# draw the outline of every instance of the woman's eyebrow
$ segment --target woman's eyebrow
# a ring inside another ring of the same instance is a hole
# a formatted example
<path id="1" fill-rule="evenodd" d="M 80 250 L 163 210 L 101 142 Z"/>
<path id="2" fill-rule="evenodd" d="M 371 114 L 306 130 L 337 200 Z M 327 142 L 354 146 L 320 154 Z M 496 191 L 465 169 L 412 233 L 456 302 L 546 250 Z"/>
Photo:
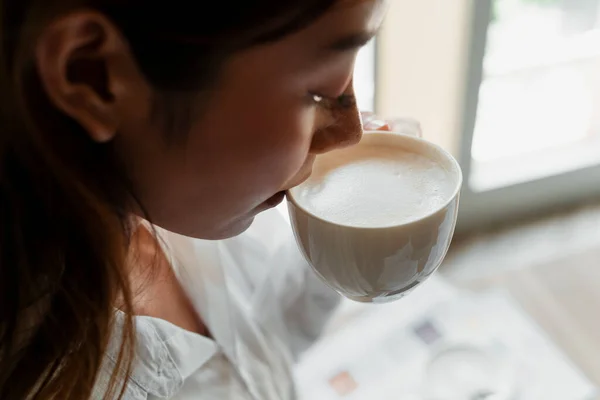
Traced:
<path id="1" fill-rule="evenodd" d="M 362 32 L 357 32 L 346 35 L 337 39 L 327 46 L 327 49 L 335 51 L 342 52 L 359 49 L 368 43 L 377 33 L 376 31 L 360 31 Z"/>

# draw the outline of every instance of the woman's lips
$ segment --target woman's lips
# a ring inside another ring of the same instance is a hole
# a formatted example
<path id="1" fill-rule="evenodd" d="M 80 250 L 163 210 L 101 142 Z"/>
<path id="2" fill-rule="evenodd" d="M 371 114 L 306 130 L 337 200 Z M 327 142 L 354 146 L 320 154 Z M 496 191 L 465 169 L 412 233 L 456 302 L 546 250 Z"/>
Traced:
<path id="1" fill-rule="evenodd" d="M 290 184 L 288 186 L 284 191 L 285 192 L 295 187 L 300 185 L 309 179 L 312 174 L 312 166 L 311 164 L 310 168 L 306 169 L 303 173 Z"/>
<path id="2" fill-rule="evenodd" d="M 281 203 L 285 199 L 286 193 L 288 190 L 301 184 L 308 180 L 312 173 L 312 161 L 309 166 L 296 177 L 293 182 L 287 185 L 286 189 L 283 190 L 277 193 L 265 201 L 263 204 L 267 206 L 268 208 L 275 207 Z"/>
<path id="3" fill-rule="evenodd" d="M 277 193 L 267 200 L 264 203 L 270 207 L 275 207 L 281 203 L 285 198 L 285 191 L 282 191 Z"/>

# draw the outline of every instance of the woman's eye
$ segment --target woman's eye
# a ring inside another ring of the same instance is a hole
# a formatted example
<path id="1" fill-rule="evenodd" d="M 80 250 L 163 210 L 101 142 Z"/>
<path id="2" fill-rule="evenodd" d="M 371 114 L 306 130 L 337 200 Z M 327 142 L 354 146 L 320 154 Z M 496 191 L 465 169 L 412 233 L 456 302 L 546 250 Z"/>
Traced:
<path id="1" fill-rule="evenodd" d="M 317 93 L 309 93 L 309 100 L 312 105 L 316 105 L 320 107 L 328 109 L 337 108 L 345 109 L 353 107 L 356 103 L 356 99 L 354 95 L 343 94 L 335 98 L 328 97 Z"/>
<path id="2" fill-rule="evenodd" d="M 309 95 L 309 101 L 311 105 L 326 109 L 330 109 L 335 107 L 337 102 L 336 98 L 333 98 L 319 93 L 311 92 Z"/>
<path id="3" fill-rule="evenodd" d="M 317 105 L 323 103 L 323 102 L 325 98 L 324 96 L 316 93 L 309 93 L 309 96 L 310 102 Z"/>

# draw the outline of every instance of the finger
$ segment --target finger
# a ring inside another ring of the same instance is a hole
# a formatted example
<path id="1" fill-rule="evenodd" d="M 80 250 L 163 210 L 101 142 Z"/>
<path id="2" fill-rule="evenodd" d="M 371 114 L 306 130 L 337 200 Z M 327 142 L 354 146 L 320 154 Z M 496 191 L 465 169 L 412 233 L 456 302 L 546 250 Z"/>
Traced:
<path id="1" fill-rule="evenodd" d="M 362 112 L 361 115 L 362 119 L 363 129 L 368 130 L 390 130 L 390 126 L 385 120 L 378 117 L 374 114 L 369 112 Z"/>
<path id="2" fill-rule="evenodd" d="M 361 112 L 361 116 L 364 130 L 381 131 L 391 131 L 411 136 L 422 137 L 422 131 L 420 123 L 416 119 L 410 118 L 383 119 L 371 112 Z"/>
<path id="3" fill-rule="evenodd" d="M 416 119 L 408 118 L 396 118 L 398 119 L 389 120 L 388 123 L 392 131 L 403 134 L 418 137 L 422 137 L 422 130 L 421 125 Z"/>

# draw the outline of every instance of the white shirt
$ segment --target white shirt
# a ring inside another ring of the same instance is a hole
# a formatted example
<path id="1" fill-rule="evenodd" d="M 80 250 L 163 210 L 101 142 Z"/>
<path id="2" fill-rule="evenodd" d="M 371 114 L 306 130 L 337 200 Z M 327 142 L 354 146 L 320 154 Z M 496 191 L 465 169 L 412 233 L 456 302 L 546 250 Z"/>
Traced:
<path id="1" fill-rule="evenodd" d="M 295 398 L 291 369 L 293 360 L 317 338 L 329 315 L 339 301 L 339 296 L 323 284 L 310 269 L 296 246 L 291 229 L 281 214 L 273 210 L 259 215 L 250 229 L 238 237 L 222 241 L 205 241 L 192 239 L 157 229 L 165 251 L 182 285 L 202 319 L 212 333 L 214 340 L 182 329 L 163 320 L 149 317 L 135 317 L 137 333 L 136 355 L 131 378 L 128 382 L 124 400 L 149 400 L 162 399 L 185 400 L 231 399 L 250 400 L 286 400 Z M 102 399 L 114 365 L 119 346 L 116 333 L 111 342 L 92 399 Z M 117 321 L 123 321 L 123 315 L 118 311 Z"/>

